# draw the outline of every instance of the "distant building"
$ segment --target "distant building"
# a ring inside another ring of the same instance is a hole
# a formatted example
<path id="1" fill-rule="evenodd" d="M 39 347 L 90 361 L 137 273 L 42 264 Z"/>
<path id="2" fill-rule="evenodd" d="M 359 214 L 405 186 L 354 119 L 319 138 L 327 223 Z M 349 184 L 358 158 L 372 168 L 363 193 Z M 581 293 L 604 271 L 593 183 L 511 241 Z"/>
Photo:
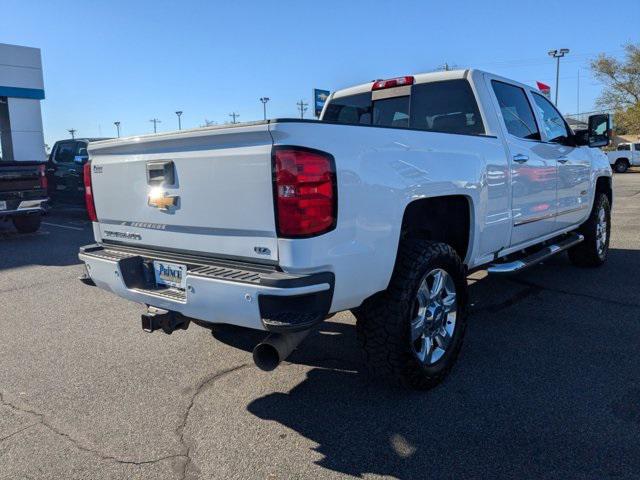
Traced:
<path id="1" fill-rule="evenodd" d="M 40 49 L 34 48 L 4 44 L 0 43 L 0 161 L 42 161 L 46 159 L 40 102 L 44 97 L 43 75 Z"/>

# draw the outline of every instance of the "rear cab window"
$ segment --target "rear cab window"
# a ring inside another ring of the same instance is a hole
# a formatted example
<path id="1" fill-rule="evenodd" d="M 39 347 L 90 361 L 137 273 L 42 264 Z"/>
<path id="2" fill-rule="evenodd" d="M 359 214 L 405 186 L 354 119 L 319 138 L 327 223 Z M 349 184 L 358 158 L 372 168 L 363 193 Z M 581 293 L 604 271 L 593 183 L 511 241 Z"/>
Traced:
<path id="1" fill-rule="evenodd" d="M 76 156 L 87 156 L 87 143 L 76 141 L 67 141 L 59 143 L 55 151 L 54 160 L 57 163 L 74 163 Z"/>
<path id="2" fill-rule="evenodd" d="M 335 123 L 367 125 L 415 129 L 434 132 L 473 135 L 485 135 L 485 130 L 475 97 L 468 81 L 464 79 L 456 79 L 415 84 L 409 89 L 397 91 L 411 93 L 396 95 L 389 89 L 390 97 L 373 99 L 371 91 L 332 99 L 327 106 L 322 120 Z"/>

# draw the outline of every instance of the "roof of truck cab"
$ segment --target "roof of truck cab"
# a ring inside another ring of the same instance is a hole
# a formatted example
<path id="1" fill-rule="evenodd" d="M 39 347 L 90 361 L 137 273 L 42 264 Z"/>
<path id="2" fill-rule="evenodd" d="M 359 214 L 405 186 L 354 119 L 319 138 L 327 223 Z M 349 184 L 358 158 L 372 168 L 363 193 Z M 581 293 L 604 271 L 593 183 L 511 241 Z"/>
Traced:
<path id="1" fill-rule="evenodd" d="M 466 78 L 472 72 L 479 72 L 478 70 L 462 69 L 457 70 L 439 71 L 433 72 L 414 74 L 414 84 L 426 83 L 430 82 Z M 338 98 L 361 93 L 370 92 L 374 82 L 381 79 L 377 79 L 377 80 L 335 91 L 331 98 Z"/>

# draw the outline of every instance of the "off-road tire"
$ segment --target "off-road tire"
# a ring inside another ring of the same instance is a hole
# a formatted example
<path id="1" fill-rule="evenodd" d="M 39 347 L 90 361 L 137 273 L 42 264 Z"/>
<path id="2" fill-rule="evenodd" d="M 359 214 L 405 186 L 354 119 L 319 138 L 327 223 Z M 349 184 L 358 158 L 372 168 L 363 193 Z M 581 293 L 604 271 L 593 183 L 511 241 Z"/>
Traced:
<path id="1" fill-rule="evenodd" d="M 630 165 L 627 159 L 621 159 L 617 160 L 614 166 L 615 172 L 618 173 L 624 173 L 629 169 Z"/>
<path id="2" fill-rule="evenodd" d="M 41 222 L 41 214 L 32 214 L 26 215 L 16 216 L 11 219 L 13 223 L 18 232 L 23 234 L 36 232 L 40 228 Z"/>
<path id="3" fill-rule="evenodd" d="M 358 337 L 366 356 L 369 369 L 372 374 L 383 377 L 414 389 L 425 390 L 433 387 L 443 380 L 455 362 L 461 347 L 466 327 L 468 290 L 466 280 L 465 269 L 458 255 L 449 245 L 430 241 L 409 239 L 401 242 L 394 271 L 388 289 L 368 299 L 352 313 L 356 316 Z M 443 269 L 452 277 L 456 287 L 457 305 L 457 319 L 451 342 L 443 356 L 436 362 L 427 366 L 423 365 L 415 355 L 411 343 L 410 326 L 414 302 L 420 282 L 427 273 L 436 268 Z"/>
<path id="4" fill-rule="evenodd" d="M 608 254 L 611 224 L 610 205 L 608 197 L 603 193 L 597 193 L 591 213 L 587 221 L 581 225 L 578 230 L 584 237 L 584 241 L 568 250 L 568 254 L 569 258 L 574 265 L 581 267 L 598 267 L 605 263 Z M 600 209 L 604 209 L 606 221 L 606 240 L 603 254 L 598 252 L 597 239 L 597 228 Z"/>

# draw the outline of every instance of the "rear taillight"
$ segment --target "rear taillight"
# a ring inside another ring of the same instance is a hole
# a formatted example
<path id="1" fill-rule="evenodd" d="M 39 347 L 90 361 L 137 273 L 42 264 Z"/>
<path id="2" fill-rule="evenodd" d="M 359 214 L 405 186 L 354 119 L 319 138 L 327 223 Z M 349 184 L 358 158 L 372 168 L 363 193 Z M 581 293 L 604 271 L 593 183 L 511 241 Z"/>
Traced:
<path id="1" fill-rule="evenodd" d="M 83 179 L 85 190 L 85 202 L 87 211 L 89 218 L 92 222 L 97 222 L 97 217 L 94 200 L 92 189 L 91 170 L 91 162 L 86 162 L 83 168 Z"/>
<path id="2" fill-rule="evenodd" d="M 414 82 L 414 76 L 405 76 L 384 80 L 378 80 L 374 82 L 372 86 L 372 90 L 379 90 L 389 88 L 404 86 L 412 85 Z"/>
<path id="3" fill-rule="evenodd" d="M 313 236 L 325 233 L 335 227 L 337 212 L 337 194 L 335 165 L 333 157 L 327 153 L 300 147 L 274 147 L 273 158 L 274 180 L 274 191 L 276 211 L 276 219 L 278 236 L 296 238 Z"/>
<path id="4" fill-rule="evenodd" d="M 46 169 L 45 165 L 40 165 L 38 168 L 39 181 L 41 190 L 42 189 L 47 190 L 48 186 L 48 183 L 46 175 Z"/>

